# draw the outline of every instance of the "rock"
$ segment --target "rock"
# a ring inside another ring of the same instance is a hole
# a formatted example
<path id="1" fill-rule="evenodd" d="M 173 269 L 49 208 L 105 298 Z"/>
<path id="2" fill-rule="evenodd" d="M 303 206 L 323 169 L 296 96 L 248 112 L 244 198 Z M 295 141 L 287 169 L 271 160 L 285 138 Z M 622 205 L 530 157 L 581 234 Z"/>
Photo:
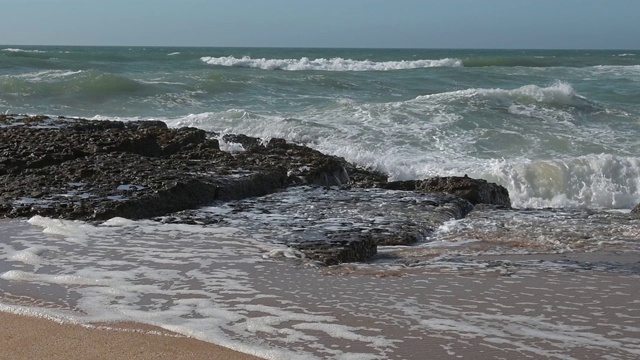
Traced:
<path id="1" fill-rule="evenodd" d="M 304 253 L 306 258 L 320 262 L 325 265 L 335 265 L 347 262 L 365 262 L 377 254 L 377 243 L 370 235 L 367 234 L 358 236 L 354 239 L 348 239 L 297 243 L 290 246 Z"/>
<path id="2" fill-rule="evenodd" d="M 482 204 L 488 204 L 511 208 L 511 203 L 508 191 L 503 186 L 487 182 L 486 180 L 469 178 L 465 175 L 464 177 L 435 177 L 422 180 L 398 181 L 385 184 L 383 188 L 389 189 L 411 191 L 416 191 L 428 193 L 445 193 L 457 196 L 467 200 L 473 205 Z"/>
<path id="3" fill-rule="evenodd" d="M 631 211 L 631 213 L 635 213 L 640 214 L 640 204 L 636 205 Z"/>
<path id="4" fill-rule="evenodd" d="M 299 186 L 264 196 L 215 204 L 215 210 L 210 212 L 207 208 L 177 212 L 155 220 L 170 223 L 184 223 L 205 225 L 218 224 L 239 227 L 256 236 L 274 243 L 285 244 L 304 253 L 306 257 L 327 264 L 356 261 L 366 261 L 376 254 L 377 246 L 411 245 L 417 242 L 428 240 L 429 236 L 446 221 L 463 217 L 474 207 L 468 201 L 451 195 L 441 194 L 427 194 L 410 191 L 397 191 L 378 189 L 346 189 Z"/>
<path id="5" fill-rule="evenodd" d="M 226 141 L 239 141 L 248 150 L 236 155 L 221 151 L 215 135 L 196 128 L 169 129 L 164 123 L 157 121 L 120 122 L 116 121 L 93 121 L 60 117 L 1 115 L 0 123 L 0 216 L 30 216 L 36 214 L 73 219 L 96 220 L 116 216 L 139 218 L 151 217 L 204 205 L 213 201 L 239 199 L 267 194 L 294 185 L 340 186 L 349 183 L 350 178 L 345 168 L 344 159 L 323 154 L 307 147 L 288 143 L 282 139 L 273 139 L 267 143 L 244 135 L 226 135 Z"/>

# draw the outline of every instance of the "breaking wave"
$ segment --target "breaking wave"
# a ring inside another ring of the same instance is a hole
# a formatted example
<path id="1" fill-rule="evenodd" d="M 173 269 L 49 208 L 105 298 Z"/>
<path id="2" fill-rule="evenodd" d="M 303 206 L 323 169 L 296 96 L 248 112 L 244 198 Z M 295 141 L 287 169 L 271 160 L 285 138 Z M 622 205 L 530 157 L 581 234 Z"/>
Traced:
<path id="1" fill-rule="evenodd" d="M 23 52 L 24 53 L 46 53 L 46 51 L 38 50 L 29 50 L 14 48 L 6 48 L 1 50 L 3 51 L 17 53 Z"/>
<path id="2" fill-rule="evenodd" d="M 270 70 L 303 71 L 382 71 L 402 70 L 437 67 L 462 67 L 462 61 L 458 59 L 444 58 L 446 59 L 430 60 L 396 61 L 376 62 L 368 60 L 361 61 L 357 60 L 338 58 L 327 59 L 321 58 L 312 60 L 305 57 L 298 59 L 269 59 L 263 58 L 255 59 L 246 56 L 241 58 L 236 58 L 232 56 L 226 57 L 202 57 L 201 60 L 209 65 Z"/>
<path id="3" fill-rule="evenodd" d="M 577 207 L 596 208 L 630 209 L 640 201 L 640 158 L 626 157 L 604 154 L 597 154 L 565 159 L 531 161 L 520 163 L 510 163 L 500 162 L 484 176 L 501 184 L 508 188 L 514 206 L 522 208 L 564 207 L 573 208 Z"/>
<path id="4" fill-rule="evenodd" d="M 481 88 L 474 88 L 450 92 L 419 96 L 416 100 L 428 100 L 432 99 L 441 100 L 448 100 L 471 99 L 475 98 L 486 99 L 509 100 L 521 103 L 541 103 L 561 105 L 583 105 L 589 101 L 586 98 L 577 94 L 571 84 L 560 81 L 557 81 L 551 85 L 546 87 L 542 87 L 535 85 L 527 85 L 514 89 L 505 89 L 497 88 L 493 89 Z"/>

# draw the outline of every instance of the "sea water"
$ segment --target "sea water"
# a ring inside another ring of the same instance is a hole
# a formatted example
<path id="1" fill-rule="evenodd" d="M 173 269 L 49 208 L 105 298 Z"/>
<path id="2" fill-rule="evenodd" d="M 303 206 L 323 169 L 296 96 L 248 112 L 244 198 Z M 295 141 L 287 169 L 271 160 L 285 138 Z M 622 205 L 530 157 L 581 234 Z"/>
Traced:
<path id="1" fill-rule="evenodd" d="M 375 262 L 323 269 L 286 246 L 287 215 L 276 212 L 234 213 L 223 203 L 198 210 L 204 215 L 225 214 L 226 222 L 207 226 L 113 219 L 99 224 L 43 218 L 0 222 L 0 309 L 86 324 L 110 321 L 138 321 L 269 358 L 418 359 L 427 351 L 445 357 L 501 350 L 500 356 L 527 356 L 564 359 L 583 358 L 585 350 L 613 358 L 636 358 L 640 353 L 638 339 L 638 267 L 632 259 L 640 253 L 640 223 L 628 210 L 640 201 L 640 51 L 445 50 L 395 49 L 289 49 L 0 46 L 0 108 L 3 112 L 123 120 L 163 120 L 170 126 L 192 126 L 221 133 L 241 133 L 266 139 L 278 137 L 342 157 L 362 167 L 383 171 L 395 180 L 418 179 L 438 175 L 465 175 L 505 185 L 517 210 L 475 212 L 465 219 L 447 221 L 415 247 L 381 247 Z M 310 189 L 293 189 L 264 198 L 274 208 L 294 208 Z M 492 261 L 481 256 L 542 254 L 569 256 L 563 260 Z M 619 253 L 626 261 L 577 261 L 570 256 Z M 244 151 L 239 144 L 221 143 L 226 152 Z M 354 224 L 340 212 L 340 227 Z M 331 200 L 338 209 L 341 198 Z"/>

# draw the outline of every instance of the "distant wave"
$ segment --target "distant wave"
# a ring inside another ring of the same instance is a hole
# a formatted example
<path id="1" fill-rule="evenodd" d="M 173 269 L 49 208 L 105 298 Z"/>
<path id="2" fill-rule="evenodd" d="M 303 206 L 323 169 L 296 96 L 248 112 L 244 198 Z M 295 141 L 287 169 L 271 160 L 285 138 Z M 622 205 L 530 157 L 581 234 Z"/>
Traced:
<path id="1" fill-rule="evenodd" d="M 27 73 L 21 75 L 0 77 L 0 92 L 11 93 L 29 93 L 44 97 L 55 96 L 116 96 L 143 90 L 150 87 L 149 91 L 153 91 L 153 86 L 127 77 L 102 72 L 92 71 L 47 70 L 39 72 Z"/>
<path id="2" fill-rule="evenodd" d="M 201 60 L 206 63 L 211 65 L 232 67 L 253 68 L 267 70 L 276 70 L 299 71 L 309 70 L 324 71 L 385 71 L 440 67 L 462 67 L 462 61 L 458 59 L 452 59 L 448 58 L 436 60 L 391 61 L 385 62 L 375 62 L 367 60 L 362 61 L 349 59 L 337 58 L 327 59 L 321 58 L 312 60 L 305 57 L 298 59 L 268 59 L 264 58 L 256 59 L 249 57 L 236 58 L 232 56 L 227 57 L 202 57 Z"/>
<path id="3" fill-rule="evenodd" d="M 462 60 L 463 66 L 466 67 L 493 67 L 491 66 L 500 67 L 547 67 L 560 66 L 558 60 L 554 57 L 534 56 L 536 57 L 520 57 L 488 58 L 481 58 L 483 57 L 466 59 Z"/>
<path id="4" fill-rule="evenodd" d="M 2 49 L 2 51 L 11 52 L 17 52 L 34 53 L 44 53 L 47 51 L 35 50 L 28 50 L 13 48 L 4 48 L 6 49 Z"/>
<path id="5" fill-rule="evenodd" d="M 622 74 L 625 73 L 636 73 L 640 72 L 640 65 L 597 65 L 599 66 L 594 66 L 593 69 L 594 69 L 601 72 L 617 72 Z"/>
<path id="6" fill-rule="evenodd" d="M 168 54 L 166 55 L 168 56 L 172 56 L 179 55 L 182 53 L 178 52 L 173 52 Z"/>

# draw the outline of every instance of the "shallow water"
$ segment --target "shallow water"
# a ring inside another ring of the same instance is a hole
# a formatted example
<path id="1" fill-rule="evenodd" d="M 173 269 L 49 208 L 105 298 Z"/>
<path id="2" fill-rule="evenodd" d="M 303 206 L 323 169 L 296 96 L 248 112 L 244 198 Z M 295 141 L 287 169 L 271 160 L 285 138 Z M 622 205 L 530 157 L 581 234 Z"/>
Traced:
<path id="1" fill-rule="evenodd" d="M 590 229 L 591 241 L 579 233 L 565 244 L 558 245 L 575 228 L 570 216 L 559 222 L 554 243 L 545 229 L 550 218 L 565 215 L 553 211 L 503 212 L 501 217 L 483 213 L 447 223 L 427 241 L 412 247 L 383 247 L 378 258 L 370 264 L 347 264 L 326 268 L 309 262 L 280 242 L 278 222 L 262 227 L 243 227 L 241 220 L 206 226 L 114 219 L 98 224 L 34 217 L 27 222 L 18 220 L 1 221 L 0 286 L 2 293 L 2 310 L 28 313 L 84 323 L 131 321 L 145 323 L 268 358 L 404 359 L 421 358 L 426 350 L 439 356 L 529 356 L 536 358 L 581 359 L 587 354 L 619 359 L 632 359 L 639 355 L 638 328 L 640 266 L 635 260 L 640 252 L 637 241 L 640 222 L 624 213 L 590 213 L 595 230 L 610 222 L 601 232 L 618 232 L 619 239 L 603 247 L 613 251 L 602 254 L 598 234 Z M 509 231 L 529 238 L 524 246 L 498 234 Z M 519 257 L 518 254 L 542 251 L 553 255 Z M 589 243 L 577 248 L 577 241 Z M 531 246 L 528 241 L 538 242 L 538 247 Z"/>

